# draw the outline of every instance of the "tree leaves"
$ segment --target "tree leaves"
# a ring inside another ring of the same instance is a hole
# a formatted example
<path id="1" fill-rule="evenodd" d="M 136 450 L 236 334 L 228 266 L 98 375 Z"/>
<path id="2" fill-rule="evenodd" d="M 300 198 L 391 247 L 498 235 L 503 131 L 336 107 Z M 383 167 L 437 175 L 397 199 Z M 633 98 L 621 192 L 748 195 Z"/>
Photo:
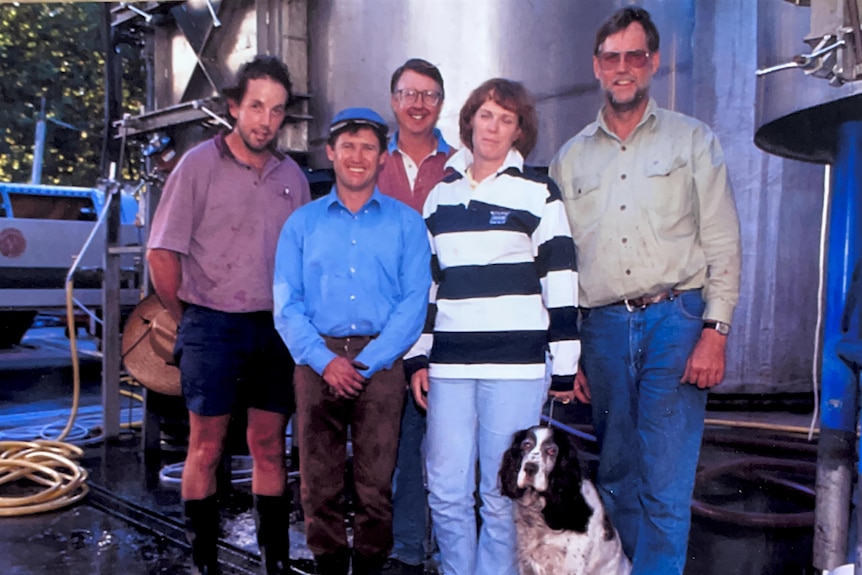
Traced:
<path id="1" fill-rule="evenodd" d="M 29 182 L 32 166 L 35 134 L 42 98 L 45 97 L 47 124 L 41 183 L 91 187 L 97 182 L 104 118 L 104 45 L 101 30 L 101 4 L 85 3 L 0 5 L 0 140 L 0 181 Z M 126 109 L 137 111 L 143 90 L 144 73 L 137 69 L 124 75 L 133 82 L 126 87 Z M 140 67 L 140 62 L 126 64 Z"/>

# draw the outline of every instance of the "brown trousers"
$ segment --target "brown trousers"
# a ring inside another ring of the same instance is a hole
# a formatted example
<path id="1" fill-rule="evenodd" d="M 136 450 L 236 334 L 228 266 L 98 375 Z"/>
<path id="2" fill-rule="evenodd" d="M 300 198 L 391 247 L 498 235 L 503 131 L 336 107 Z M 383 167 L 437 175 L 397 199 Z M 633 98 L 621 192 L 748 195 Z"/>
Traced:
<path id="1" fill-rule="evenodd" d="M 397 360 L 390 370 L 382 370 L 373 375 L 363 392 L 355 399 L 337 398 L 323 378 L 307 365 L 297 365 L 294 378 L 298 442 L 300 458 L 301 499 L 305 516 L 307 546 L 316 555 L 328 555 L 347 548 L 344 504 L 346 453 L 349 426 L 351 431 L 355 496 L 353 549 L 367 557 L 387 557 L 392 545 L 392 479 L 396 460 L 401 413 L 404 400 L 404 374 L 401 360 Z M 327 347 L 339 355 L 353 360 L 369 341 L 371 337 L 327 338 Z"/>

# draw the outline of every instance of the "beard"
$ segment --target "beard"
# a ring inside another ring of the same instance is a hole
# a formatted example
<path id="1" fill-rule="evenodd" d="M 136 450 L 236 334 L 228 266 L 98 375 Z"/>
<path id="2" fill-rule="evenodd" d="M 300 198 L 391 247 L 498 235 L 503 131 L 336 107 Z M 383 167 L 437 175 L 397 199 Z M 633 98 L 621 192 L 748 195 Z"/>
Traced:
<path id="1" fill-rule="evenodd" d="M 254 154 L 262 154 L 271 150 L 274 141 L 276 137 L 275 135 L 271 136 L 262 146 L 253 141 L 251 135 L 246 133 L 240 129 L 236 129 L 237 132 L 247 149 Z"/>
<path id="2" fill-rule="evenodd" d="M 631 111 L 637 108 L 648 96 L 649 92 L 648 88 L 639 88 L 635 93 L 631 100 L 624 102 L 617 101 L 610 90 L 606 91 L 606 99 L 611 108 L 618 113 L 623 113 Z"/>

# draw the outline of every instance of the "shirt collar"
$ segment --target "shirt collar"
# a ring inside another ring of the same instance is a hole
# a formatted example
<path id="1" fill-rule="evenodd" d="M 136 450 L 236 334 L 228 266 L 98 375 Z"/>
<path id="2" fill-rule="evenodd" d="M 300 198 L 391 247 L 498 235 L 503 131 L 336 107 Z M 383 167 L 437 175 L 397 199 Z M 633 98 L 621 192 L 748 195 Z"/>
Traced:
<path id="1" fill-rule="evenodd" d="M 600 128 L 603 131 L 607 134 L 616 137 L 606 124 L 603 113 L 604 107 L 603 105 L 597 113 L 596 121 L 589 125 L 584 131 L 584 135 L 594 137 Z M 658 107 L 654 98 L 650 97 L 647 106 L 641 119 L 636 126 L 635 131 L 648 122 L 652 117 L 658 122 L 658 114 L 657 116 Z"/>
<path id="2" fill-rule="evenodd" d="M 445 168 L 451 168 L 464 175 L 468 167 L 472 165 L 473 161 L 473 156 L 471 151 L 466 146 L 453 154 L 445 164 Z M 523 172 L 524 158 L 517 149 L 513 148 L 509 150 L 501 166 L 497 169 L 496 173 L 499 174 L 510 168 L 514 168 Z"/>
<path id="3" fill-rule="evenodd" d="M 441 131 L 436 126 L 433 130 L 433 135 L 436 137 L 437 145 L 435 152 L 437 154 L 448 154 L 452 148 L 444 139 Z M 396 130 L 390 138 L 387 148 L 388 153 L 391 154 L 398 150 L 398 138 L 399 130 Z"/>
<path id="4" fill-rule="evenodd" d="M 333 184 L 330 193 L 325 198 L 325 203 L 328 210 L 334 209 L 332 207 L 339 206 L 347 211 L 347 209 L 338 197 L 336 189 L 337 184 Z M 379 211 L 381 204 L 382 194 L 376 185 L 370 199 L 361 207 L 376 206 Z"/>

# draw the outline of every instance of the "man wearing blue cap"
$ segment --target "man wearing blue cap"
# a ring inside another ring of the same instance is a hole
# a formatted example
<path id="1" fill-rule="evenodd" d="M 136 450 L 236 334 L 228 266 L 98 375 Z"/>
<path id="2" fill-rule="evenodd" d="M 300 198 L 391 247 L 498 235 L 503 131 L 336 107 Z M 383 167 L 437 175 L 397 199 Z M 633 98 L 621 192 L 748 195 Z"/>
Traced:
<path id="1" fill-rule="evenodd" d="M 351 557 L 344 525 L 345 515 L 342 502 L 348 429 L 352 440 L 355 501 L 352 574 L 378 574 L 392 546 L 391 480 L 395 464 L 401 412 L 404 400 L 402 355 L 420 334 L 424 322 L 430 279 L 430 252 L 424 222 L 415 209 L 380 193 L 376 185 L 386 146 L 387 124 L 375 111 L 365 108 L 349 108 L 337 113 L 331 124 L 326 150 L 334 169 L 336 182 L 330 194 L 297 210 L 284 226 L 278 242 L 274 280 L 274 323 L 297 363 L 294 380 L 297 409 L 297 435 L 301 456 L 300 475 L 307 544 L 314 554 L 319 574 L 347 575 Z"/>

